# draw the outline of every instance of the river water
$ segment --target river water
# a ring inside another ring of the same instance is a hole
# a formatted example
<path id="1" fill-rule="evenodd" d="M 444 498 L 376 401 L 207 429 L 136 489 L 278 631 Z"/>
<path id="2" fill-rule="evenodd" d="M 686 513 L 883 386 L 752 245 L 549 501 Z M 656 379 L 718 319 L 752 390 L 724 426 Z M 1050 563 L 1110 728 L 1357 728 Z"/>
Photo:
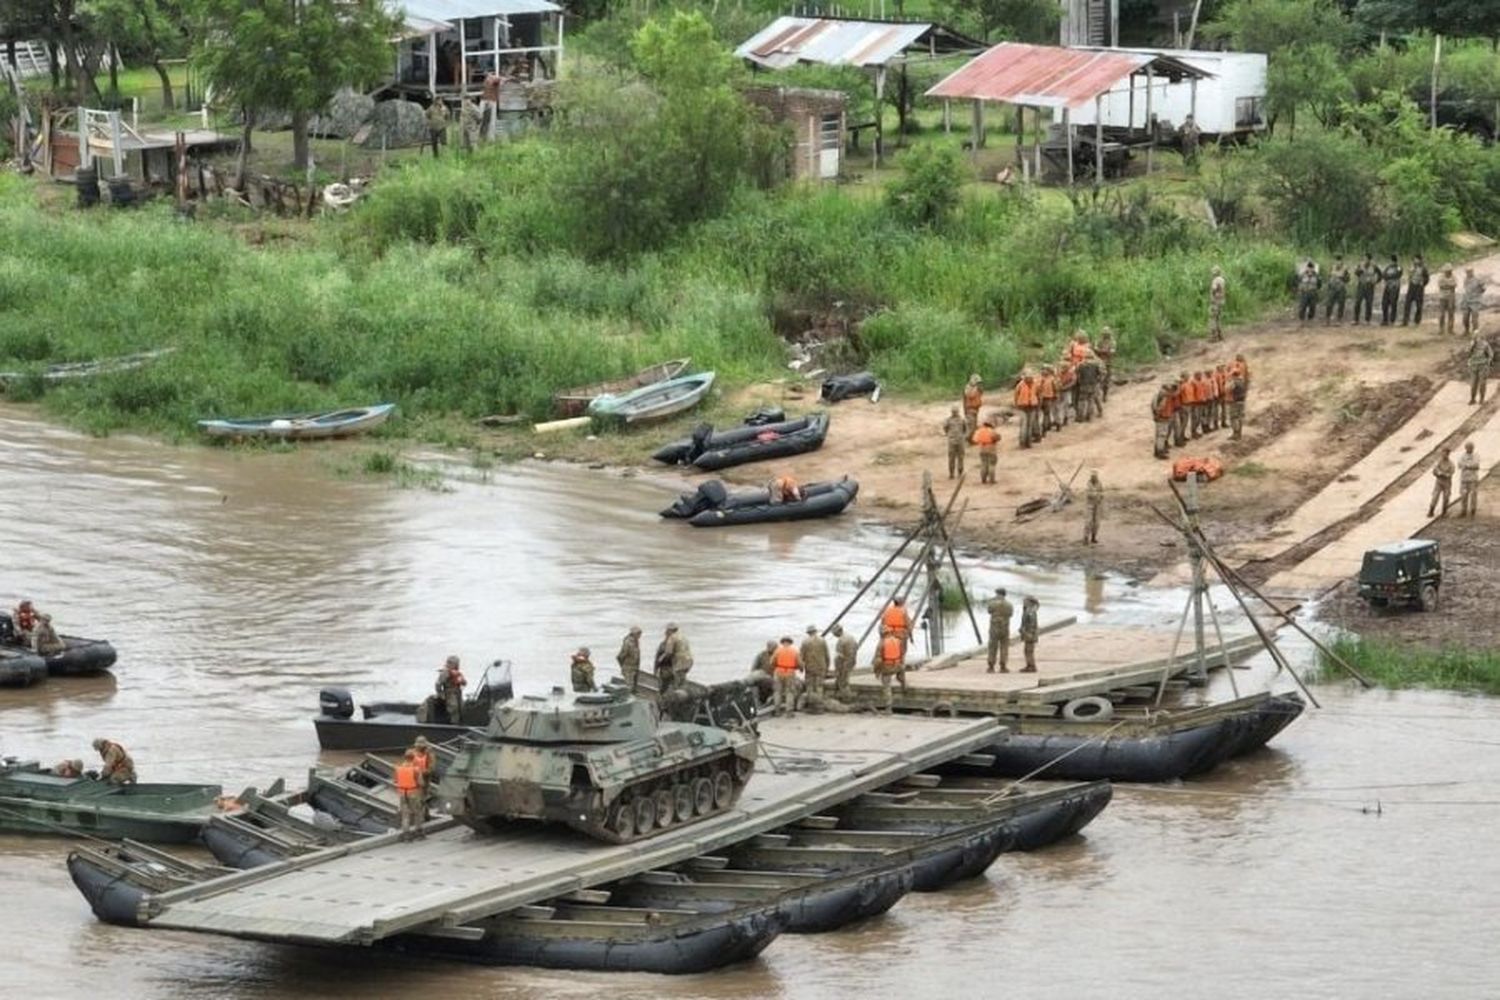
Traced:
<path id="1" fill-rule="evenodd" d="M 25 691 L 0 690 L 0 752 L 45 760 L 84 755 L 97 734 L 129 745 L 144 780 L 220 781 L 234 789 L 282 775 L 295 783 L 319 757 L 310 721 L 321 685 L 348 684 L 359 698 L 420 698 L 447 653 L 462 655 L 471 680 L 493 659 L 511 660 L 521 691 L 565 683 L 569 651 L 587 643 L 604 672 L 624 630 L 639 623 L 653 645 L 668 619 L 683 625 L 704 681 L 740 675 L 762 641 L 832 617 L 895 544 L 890 532 L 858 518 L 717 532 L 657 521 L 671 494 L 663 485 L 604 471 L 531 464 L 450 478 L 442 492 L 338 474 L 357 449 L 270 453 L 170 447 L 130 438 L 88 439 L 38 422 L 24 410 L 0 409 L 0 507 L 9 529 L 0 547 L 0 602 L 32 596 L 64 631 L 111 637 L 121 654 L 115 678 L 53 681 Z M 781 938 L 756 962 L 710 975 L 680 978 L 485 968 L 98 925 L 66 876 L 64 841 L 0 837 L 0 958 L 7 995 L 41 998 L 522 997 L 1060 997 L 1476 997 L 1496 994 L 1500 895 L 1500 701 L 1432 693 L 1363 692 L 1322 685 L 1323 712 L 1311 711 L 1264 752 L 1180 787 L 1118 787 L 1113 805 L 1076 840 L 1030 856 L 1004 856 L 983 879 L 944 894 L 907 897 L 888 916 L 833 935 Z M 1000 583 L 1041 597 L 1044 621 L 1070 614 L 1174 627 L 1183 596 L 1080 570 L 974 556 L 964 572 L 975 589 Z M 965 641 L 966 619 L 950 616 L 949 642 Z M 862 626 L 874 609 L 874 597 L 851 619 Z"/>

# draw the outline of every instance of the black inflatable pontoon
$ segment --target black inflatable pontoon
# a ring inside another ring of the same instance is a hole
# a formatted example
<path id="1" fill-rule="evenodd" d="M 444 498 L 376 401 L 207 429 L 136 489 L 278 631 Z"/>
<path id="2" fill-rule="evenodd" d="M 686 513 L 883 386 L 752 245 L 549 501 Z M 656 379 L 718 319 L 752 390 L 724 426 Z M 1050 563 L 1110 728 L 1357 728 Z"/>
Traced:
<path id="1" fill-rule="evenodd" d="M 708 480 L 692 493 L 682 494 L 674 504 L 660 513 L 662 517 L 687 519 L 694 527 L 713 527 L 809 519 L 836 515 L 855 500 L 858 492 L 858 482 L 848 477 L 835 482 L 811 483 L 803 487 L 803 499 L 799 501 L 771 504 L 768 489 L 753 489 L 730 492 L 719 480 Z"/>
<path id="2" fill-rule="evenodd" d="M 861 372 L 855 374 L 839 376 L 830 376 L 823 381 L 820 392 L 823 402 L 836 403 L 847 399 L 871 395 L 878 391 L 879 383 L 871 372 Z"/>
<path id="3" fill-rule="evenodd" d="M 816 413 L 798 419 L 767 423 L 748 424 L 717 433 L 710 425 L 704 424 L 695 429 L 691 437 L 668 443 L 652 455 L 655 460 L 669 464 L 691 465 L 708 472 L 750 462 L 784 458 L 821 448 L 828 430 L 829 416 L 825 413 Z"/>

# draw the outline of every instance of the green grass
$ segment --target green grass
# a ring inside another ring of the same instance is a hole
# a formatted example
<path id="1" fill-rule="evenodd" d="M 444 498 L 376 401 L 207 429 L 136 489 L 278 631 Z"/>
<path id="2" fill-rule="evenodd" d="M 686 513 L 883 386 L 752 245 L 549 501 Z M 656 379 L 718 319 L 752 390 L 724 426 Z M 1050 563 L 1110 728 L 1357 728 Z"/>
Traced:
<path id="1" fill-rule="evenodd" d="M 1333 651 L 1374 682 L 1389 688 L 1429 688 L 1500 696 L 1500 651 L 1467 649 L 1455 646 L 1436 650 L 1415 649 L 1387 641 L 1365 639 L 1341 638 L 1332 644 Z M 1327 679 L 1337 679 L 1347 676 L 1338 665 L 1322 657 L 1318 667 L 1319 677 Z"/>

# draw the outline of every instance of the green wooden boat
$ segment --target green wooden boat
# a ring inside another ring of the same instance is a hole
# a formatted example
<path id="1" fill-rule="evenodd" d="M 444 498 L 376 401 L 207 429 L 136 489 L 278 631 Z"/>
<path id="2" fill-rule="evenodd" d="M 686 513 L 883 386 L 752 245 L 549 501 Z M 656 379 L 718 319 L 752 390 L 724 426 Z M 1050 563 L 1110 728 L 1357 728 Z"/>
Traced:
<path id="1" fill-rule="evenodd" d="M 106 839 L 127 839 L 159 843 L 187 843 L 196 840 L 210 817 L 218 812 L 223 787 L 216 785 L 148 783 L 117 785 L 86 777 L 72 778 L 60 776 L 34 762 L 6 758 L 0 761 L 0 832 L 35 834 L 83 834 Z"/>

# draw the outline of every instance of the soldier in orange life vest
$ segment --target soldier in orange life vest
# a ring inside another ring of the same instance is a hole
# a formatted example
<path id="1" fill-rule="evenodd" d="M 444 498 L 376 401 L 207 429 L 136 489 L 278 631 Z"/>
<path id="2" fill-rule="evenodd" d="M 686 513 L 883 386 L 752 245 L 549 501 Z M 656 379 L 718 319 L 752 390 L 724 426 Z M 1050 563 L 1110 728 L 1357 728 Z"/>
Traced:
<path id="1" fill-rule="evenodd" d="M 1066 426 L 1070 418 L 1070 414 L 1076 411 L 1076 392 L 1077 374 L 1073 363 L 1066 359 L 1060 366 L 1058 378 L 1059 393 L 1056 405 L 1057 412 L 1053 422 L 1059 427 Z"/>
<path id="2" fill-rule="evenodd" d="M 1220 394 L 1216 373 L 1212 368 L 1204 371 L 1204 393 L 1206 397 L 1204 419 L 1204 425 L 1205 431 L 1212 431 L 1218 429 L 1219 423 L 1218 419 Z"/>
<path id="3" fill-rule="evenodd" d="M 996 447 L 1000 439 L 998 432 L 994 428 L 991 420 L 986 420 L 984 424 L 976 430 L 972 436 L 972 442 L 979 447 L 981 478 L 981 484 L 994 484 L 996 480 L 995 472 L 997 461 Z"/>
<path id="4" fill-rule="evenodd" d="M 466 681 L 461 671 L 459 658 L 455 656 L 448 656 L 440 673 L 436 685 L 437 694 L 444 706 L 449 724 L 461 724 L 462 710 L 463 689 L 466 685 Z"/>
<path id="5" fill-rule="evenodd" d="M 406 841 L 426 836 L 421 829 L 426 820 L 425 784 L 414 749 L 408 749 L 394 771 L 394 785 L 399 795 L 400 840 Z"/>
<path id="6" fill-rule="evenodd" d="M 12 618 L 17 640 L 24 645 L 30 645 L 37 627 L 38 615 L 31 600 L 27 599 L 20 602 L 13 613 Z"/>
<path id="7" fill-rule="evenodd" d="M 782 715 L 784 706 L 786 716 L 794 715 L 797 696 L 797 675 L 802 669 L 801 659 L 791 637 L 784 635 L 772 656 L 773 678 L 773 700 L 775 715 Z"/>
<path id="8" fill-rule="evenodd" d="M 413 746 L 409 751 L 418 769 L 424 792 L 430 788 L 434 765 L 435 761 L 430 750 L 426 736 L 418 735 Z"/>
<path id="9" fill-rule="evenodd" d="M 882 613 L 880 633 L 882 637 L 894 637 L 900 642 L 903 663 L 895 676 L 904 692 L 906 688 L 904 659 L 912 629 L 912 622 L 905 606 L 905 598 L 897 596 L 893 598 Z M 877 655 L 880 648 L 877 644 Z"/>
<path id="10" fill-rule="evenodd" d="M 882 690 L 882 709 L 889 713 L 892 709 L 891 681 L 893 677 L 900 680 L 904 691 L 904 662 L 905 650 L 904 643 L 893 634 L 887 632 L 877 645 L 874 669 Z"/>
<path id="11" fill-rule="evenodd" d="M 1043 366 L 1038 385 L 1038 394 L 1040 406 L 1040 432 L 1038 439 L 1048 431 L 1056 428 L 1055 419 L 1058 395 L 1058 382 L 1052 366 Z"/>
<path id="12" fill-rule="evenodd" d="M 1155 458 L 1167 458 L 1170 441 L 1170 432 L 1174 423 L 1178 405 L 1177 388 L 1173 382 L 1165 382 L 1158 391 L 1152 403 L 1152 414 L 1155 428 L 1154 451 Z"/>
<path id="13" fill-rule="evenodd" d="M 1024 370 L 1015 387 L 1014 396 L 1014 405 L 1020 413 L 1019 428 L 1019 439 L 1021 448 L 1029 448 L 1033 440 L 1039 437 L 1037 427 L 1039 420 L 1037 411 L 1039 402 L 1036 386 L 1032 375 Z"/>
<path id="14" fill-rule="evenodd" d="M 1065 351 L 1065 359 L 1075 365 L 1083 361 L 1090 349 L 1088 335 L 1082 330 L 1076 330 L 1072 340 Z"/>
<path id="15" fill-rule="evenodd" d="M 1217 404 L 1216 427 L 1223 428 L 1228 426 L 1228 385 L 1229 379 L 1228 366 L 1222 363 L 1217 365 L 1213 373 L 1217 389 Z"/>
<path id="16" fill-rule="evenodd" d="M 768 485 L 769 499 L 770 504 L 776 504 L 801 501 L 803 497 L 802 490 L 793 477 L 783 474 L 772 479 Z"/>
<path id="17" fill-rule="evenodd" d="M 1174 416 L 1173 429 L 1174 445 L 1182 448 L 1187 442 L 1187 434 L 1191 395 L 1190 383 L 1191 379 L 1187 372 L 1181 372 L 1177 384 L 1177 405 Z"/>
<path id="18" fill-rule="evenodd" d="M 971 437 L 979 425 L 979 415 L 984 401 L 982 385 L 979 374 L 975 373 L 971 375 L 969 380 L 963 391 L 962 401 L 966 434 Z"/>

